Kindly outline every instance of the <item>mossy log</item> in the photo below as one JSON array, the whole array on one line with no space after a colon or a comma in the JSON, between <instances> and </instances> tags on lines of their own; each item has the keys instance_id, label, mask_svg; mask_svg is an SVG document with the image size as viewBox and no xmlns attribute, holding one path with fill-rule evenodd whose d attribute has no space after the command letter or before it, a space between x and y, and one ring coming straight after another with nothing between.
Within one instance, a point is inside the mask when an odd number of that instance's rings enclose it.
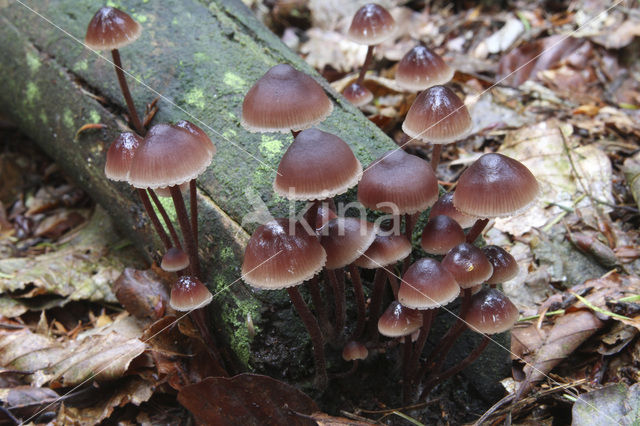
<instances>
[{"instance_id":1,"label":"mossy log","mask_svg":"<svg viewBox=\"0 0 640 426\"><path fill-rule=\"evenodd\" d=\"M339 95L308 65L262 25L239 0L170 0L164 1L134 0L110 1L106 3L129 13L143 25L143 34L134 44L121 49L124 67L135 78L128 77L134 99L139 110L158 97L159 112L152 123L190 120L204 129L217 146L217 154L212 164L198 180L200 213L200 253L208 285L215 295L214 310L219 334L229 348L239 370L253 367L276 376L286 376L286 370L299 372L294 376L303 377L313 368L305 351L296 350L306 339L304 329L291 311L287 297L281 292L252 292L239 278L243 250L249 235L258 224L254 222L256 201L262 200L273 216L286 215L291 207L271 190L280 157L292 140L290 135L247 133L239 123L243 95L265 71L277 63L285 62L313 76L326 90L336 107L330 117L317 127L339 136L348 142L364 166L394 146L393 142ZM104 177L103 170L106 151L117 133L125 129L125 108L108 52L93 52L82 45L87 23L101 4L93 0L0 1L0 72L2 76L1 108L32 138L82 187L115 218L120 228L152 259L158 259L161 247L132 189L124 184L115 184ZM246 322L249 315L262 337L263 348L250 349L251 339ZM82 125L101 122L106 128L78 132Z\"/></svg>"}]
</instances>

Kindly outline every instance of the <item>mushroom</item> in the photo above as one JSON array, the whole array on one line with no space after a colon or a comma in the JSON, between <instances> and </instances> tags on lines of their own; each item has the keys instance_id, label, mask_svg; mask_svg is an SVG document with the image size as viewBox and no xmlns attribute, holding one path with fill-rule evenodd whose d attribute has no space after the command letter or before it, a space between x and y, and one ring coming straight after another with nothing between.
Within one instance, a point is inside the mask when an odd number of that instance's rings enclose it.
<instances>
[{"instance_id":1,"label":"mushroom","mask_svg":"<svg viewBox=\"0 0 640 426\"><path fill-rule=\"evenodd\" d=\"M177 311L191 311L199 309L209 304L212 300L213 296L202 282L193 276L184 275L184 276L179 277L172 287L171 291L170 306Z\"/></svg>"},{"instance_id":2,"label":"mushroom","mask_svg":"<svg viewBox=\"0 0 640 426\"><path fill-rule=\"evenodd\" d=\"M396 70L395 77L397 83L401 88L412 91L421 91L433 86L445 84L452 79L454 72L444 61L441 57L431 50L422 45L418 45L407 52L399 62Z\"/></svg>"},{"instance_id":3,"label":"mushroom","mask_svg":"<svg viewBox=\"0 0 640 426\"><path fill-rule=\"evenodd\" d=\"M454 206L463 213L478 218L467 235L467 241L472 243L481 233L488 222L488 218L514 215L528 208L535 200L539 192L539 186L536 179L526 166L514 159L498 153L491 153L483 155L466 169L459 178L453 198Z\"/></svg>"},{"instance_id":4,"label":"mushroom","mask_svg":"<svg viewBox=\"0 0 640 426\"><path fill-rule=\"evenodd\" d=\"M457 245L465 241L465 235L463 230L459 224L453 219L445 215L430 215L430 219L423 229L421 240L421 246L427 253L437 255L443 255Z\"/></svg>"},{"instance_id":5,"label":"mushroom","mask_svg":"<svg viewBox=\"0 0 640 426\"><path fill-rule=\"evenodd\" d=\"M241 123L248 130L252 132L279 132L286 133L291 131L294 137L302 130L307 129L322 121L332 113L333 105L323 89L314 79L286 64L279 64L268 70L254 85L247 93L243 101Z\"/></svg>"},{"instance_id":6,"label":"mushroom","mask_svg":"<svg viewBox=\"0 0 640 426\"><path fill-rule=\"evenodd\" d=\"M431 161L432 168L436 172L439 162L442 145L452 143L466 136L472 128L472 121L466 106L458 96L451 90L444 86L434 86L425 90L418 95L409 110L402 125L402 130L413 139L418 139L434 145Z\"/></svg>"},{"instance_id":7,"label":"mushroom","mask_svg":"<svg viewBox=\"0 0 640 426\"><path fill-rule=\"evenodd\" d=\"M383 7L374 3L366 4L356 11L348 31L348 37L353 41L360 44L368 45L367 53L362 67L356 81L345 88L343 95L356 106L361 106L367 103L373 99L373 95L370 90L365 87L363 83L365 74L369 67L373 57L374 47L394 34L396 26L395 21L389 12Z\"/></svg>"},{"instance_id":8,"label":"mushroom","mask_svg":"<svg viewBox=\"0 0 640 426\"><path fill-rule=\"evenodd\" d=\"M449 192L442 195L431 208L429 215L431 217L439 215L446 215L453 219L463 228L470 228L475 222L477 218L465 214L456 209L453 204L453 192Z\"/></svg>"},{"instance_id":9,"label":"mushroom","mask_svg":"<svg viewBox=\"0 0 640 426\"><path fill-rule=\"evenodd\" d=\"M493 273L490 278L485 281L493 287L497 284L503 283L514 278L519 273L519 267L514 257L501 247L493 245L488 245L481 249L493 266Z\"/></svg>"},{"instance_id":10,"label":"mushroom","mask_svg":"<svg viewBox=\"0 0 640 426\"><path fill-rule=\"evenodd\" d=\"M140 135L144 136L145 129L138 115L126 81L120 56L119 49L135 41L140 35L142 30L141 25L130 17L127 13L115 8L106 6L99 9L91 20L88 26L85 38L85 44L90 48L96 50L110 50L112 55L113 61L119 84L127 105L132 123L135 129Z\"/></svg>"},{"instance_id":11,"label":"mushroom","mask_svg":"<svg viewBox=\"0 0 640 426\"><path fill-rule=\"evenodd\" d=\"M160 266L162 270L169 272L176 272L181 271L185 269L189 266L189 258L186 253L182 250L176 247L171 247L165 254L162 259Z\"/></svg>"}]
</instances>

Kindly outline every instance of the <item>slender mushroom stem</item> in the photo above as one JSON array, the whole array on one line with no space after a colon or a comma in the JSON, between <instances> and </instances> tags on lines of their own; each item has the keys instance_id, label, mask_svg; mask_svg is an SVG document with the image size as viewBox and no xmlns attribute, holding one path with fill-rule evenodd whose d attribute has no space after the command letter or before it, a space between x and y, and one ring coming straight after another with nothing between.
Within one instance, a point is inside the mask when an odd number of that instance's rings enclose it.
<instances>
[{"instance_id":1,"label":"slender mushroom stem","mask_svg":"<svg viewBox=\"0 0 640 426\"><path fill-rule=\"evenodd\" d=\"M409 365L409 370L416 372L419 370L419 363L421 355L428 338L433 321L434 313L435 309L422 310L423 319L423 323L410 360ZM413 393L413 387L419 383L419 380L409 380L412 382L407 385L407 394Z\"/></svg>"},{"instance_id":2,"label":"slender mushroom stem","mask_svg":"<svg viewBox=\"0 0 640 426\"><path fill-rule=\"evenodd\" d=\"M440 161L440 160L442 148L442 144L434 144L433 147L431 159L431 166L434 172L435 174Z\"/></svg>"},{"instance_id":3,"label":"slender mushroom stem","mask_svg":"<svg viewBox=\"0 0 640 426\"><path fill-rule=\"evenodd\" d=\"M386 275L383 268L378 268L375 273L373 283L373 291L370 304L370 314L368 331L370 339L378 335L378 331L377 324L381 309L383 298L386 281Z\"/></svg>"},{"instance_id":4,"label":"slender mushroom stem","mask_svg":"<svg viewBox=\"0 0 640 426\"><path fill-rule=\"evenodd\" d=\"M421 381L427 372L433 373L438 372L446 360L446 356L462 333L466 328L466 323L464 319L471 303L472 292L472 288L466 288L464 291L460 312L456 321L442 338L438 344L436 344L434 352L430 356L428 361L424 366L419 375Z\"/></svg>"},{"instance_id":5,"label":"slender mushroom stem","mask_svg":"<svg viewBox=\"0 0 640 426\"><path fill-rule=\"evenodd\" d=\"M189 182L190 192L190 202L191 224L191 230L193 234L194 244L197 252L198 244L198 218L197 197L196 182L194 178Z\"/></svg>"},{"instance_id":6,"label":"slender mushroom stem","mask_svg":"<svg viewBox=\"0 0 640 426\"><path fill-rule=\"evenodd\" d=\"M419 398L421 400L426 397L436 384L441 382L453 376L463 370L480 356L490 341L489 337L486 334L481 341L469 355L458 364L450 368L439 374L434 374L429 377L424 385L423 390Z\"/></svg>"},{"instance_id":7,"label":"slender mushroom stem","mask_svg":"<svg viewBox=\"0 0 640 426\"><path fill-rule=\"evenodd\" d=\"M191 312L190 315L194 322L203 339L203 341L207 351L215 363L217 363L216 368L224 372L226 377L230 376L226 371L223 365L223 360L216 343L207 324L204 308L199 308Z\"/></svg>"},{"instance_id":8,"label":"slender mushroom stem","mask_svg":"<svg viewBox=\"0 0 640 426\"><path fill-rule=\"evenodd\" d=\"M338 338L341 336L344 328L346 316L346 299L344 282L337 279L335 270L327 269L327 276L328 276L334 291L335 311L335 334Z\"/></svg>"},{"instance_id":9,"label":"slender mushroom stem","mask_svg":"<svg viewBox=\"0 0 640 426\"><path fill-rule=\"evenodd\" d=\"M326 368L326 364L324 352L324 343L321 331L317 321L300 294L297 287L290 287L286 289L298 314L301 318L310 335L314 350L314 356L316 368L316 383L318 388L322 389L326 388L328 380Z\"/></svg>"},{"instance_id":10,"label":"slender mushroom stem","mask_svg":"<svg viewBox=\"0 0 640 426\"><path fill-rule=\"evenodd\" d=\"M163 243L165 247L165 251L172 247L172 245L168 235L162 226L152 206L149 198L145 189L143 188L137 188L137 192L150 219L155 229Z\"/></svg>"},{"instance_id":11,"label":"slender mushroom stem","mask_svg":"<svg viewBox=\"0 0 640 426\"><path fill-rule=\"evenodd\" d=\"M482 232L488 223L490 219L487 218L483 219L477 219L472 227L467 234L466 242L473 244L478 237Z\"/></svg>"},{"instance_id":12,"label":"slender mushroom stem","mask_svg":"<svg viewBox=\"0 0 640 426\"><path fill-rule=\"evenodd\" d=\"M398 280L394 273L390 270L385 268L385 272L389 281L394 297L394 299L397 299L397 295L399 290L399 287Z\"/></svg>"},{"instance_id":13,"label":"slender mushroom stem","mask_svg":"<svg viewBox=\"0 0 640 426\"><path fill-rule=\"evenodd\" d=\"M368 69L370 65L372 60L374 47L373 45L369 45L368 48L364 63L363 64L357 79L356 82L361 85L363 84L364 79L366 72Z\"/></svg>"},{"instance_id":14,"label":"slender mushroom stem","mask_svg":"<svg viewBox=\"0 0 640 426\"><path fill-rule=\"evenodd\" d=\"M175 185L170 187L170 189L179 224L181 229L190 263L189 268L192 274L197 278L201 278L201 274L198 255L190 225L189 219L183 197L181 192L179 186Z\"/></svg>"},{"instance_id":15,"label":"slender mushroom stem","mask_svg":"<svg viewBox=\"0 0 640 426\"><path fill-rule=\"evenodd\" d=\"M360 274L357 267L353 263L349 265L349 269L354 290L354 295L356 300L357 312L357 321L356 326L350 340L358 340L364 330L366 312L365 299L362 282L360 276Z\"/></svg>"},{"instance_id":16,"label":"slender mushroom stem","mask_svg":"<svg viewBox=\"0 0 640 426\"><path fill-rule=\"evenodd\" d=\"M139 135L144 136L146 132L138 115L130 92L126 80L122 66L120 55L118 49L113 49L111 52L118 81L126 103L132 123Z\"/></svg>"},{"instance_id":17,"label":"slender mushroom stem","mask_svg":"<svg viewBox=\"0 0 640 426\"><path fill-rule=\"evenodd\" d=\"M412 336L408 335L403 337L403 359L402 364L403 377L402 398L405 403L408 401L412 381L410 377L411 377L411 361L413 349L413 345L411 341L411 337Z\"/></svg>"},{"instance_id":18,"label":"slender mushroom stem","mask_svg":"<svg viewBox=\"0 0 640 426\"><path fill-rule=\"evenodd\" d=\"M317 315L319 324L323 333L327 338L331 338L333 335L333 330L331 326L328 318L327 307L323 298L321 294L317 276L313 276L309 282L309 288L312 299L313 304Z\"/></svg>"},{"instance_id":19,"label":"slender mushroom stem","mask_svg":"<svg viewBox=\"0 0 640 426\"><path fill-rule=\"evenodd\" d=\"M174 246L182 250L182 246L180 240L174 227L167 213L154 190L148 187L147 190L156 207L160 213L170 233Z\"/></svg>"}]
</instances>

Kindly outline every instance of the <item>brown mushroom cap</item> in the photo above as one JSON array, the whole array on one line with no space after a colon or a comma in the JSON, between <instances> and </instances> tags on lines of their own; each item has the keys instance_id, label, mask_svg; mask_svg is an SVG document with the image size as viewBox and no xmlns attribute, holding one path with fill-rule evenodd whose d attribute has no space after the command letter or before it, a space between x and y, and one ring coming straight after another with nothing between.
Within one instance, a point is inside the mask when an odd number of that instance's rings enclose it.
<instances>
[{"instance_id":1,"label":"brown mushroom cap","mask_svg":"<svg viewBox=\"0 0 640 426\"><path fill-rule=\"evenodd\" d=\"M398 293L398 301L403 305L411 308L420 310L436 308L447 304L455 299L460 294L460 287L456 282L451 273L435 260L430 258L424 258L417 261L408 268L403 277Z\"/></svg>"},{"instance_id":2,"label":"brown mushroom cap","mask_svg":"<svg viewBox=\"0 0 640 426\"><path fill-rule=\"evenodd\" d=\"M362 360L366 359L368 355L368 351L365 345L359 342L355 341L349 341L343 348L342 356L345 361L349 361Z\"/></svg>"},{"instance_id":3,"label":"brown mushroom cap","mask_svg":"<svg viewBox=\"0 0 640 426\"><path fill-rule=\"evenodd\" d=\"M403 234L391 234L389 235L377 235L373 242L361 257L355 260L354 264L359 267L367 269L375 269L393 264L407 257L412 252L412 246L407 237Z\"/></svg>"},{"instance_id":4,"label":"brown mushroom cap","mask_svg":"<svg viewBox=\"0 0 640 426\"><path fill-rule=\"evenodd\" d=\"M418 311L404 306L397 301L393 301L380 317L378 321L378 330L380 334L389 337L400 337L410 335L421 328L423 323L423 315Z\"/></svg>"},{"instance_id":5,"label":"brown mushroom cap","mask_svg":"<svg viewBox=\"0 0 640 426\"><path fill-rule=\"evenodd\" d=\"M116 181L127 181L133 158L143 138L129 132L119 134L111 144L107 152L105 166L105 174L108 179Z\"/></svg>"},{"instance_id":6,"label":"brown mushroom cap","mask_svg":"<svg viewBox=\"0 0 640 426\"><path fill-rule=\"evenodd\" d=\"M88 26L85 38L85 44L90 48L96 50L111 50L123 47L135 41L140 35L142 29L140 24L134 20L126 13L118 9L111 7L103 7L96 12Z\"/></svg>"},{"instance_id":7,"label":"brown mushroom cap","mask_svg":"<svg viewBox=\"0 0 640 426\"><path fill-rule=\"evenodd\" d=\"M358 200L366 207L372 209L394 214L411 214L423 211L435 203L438 196L438 190L437 179L429 163L418 157L408 154L404 150L399 149L386 153L372 163L364 172L358 187ZM393 209L389 203L396 206L397 210Z\"/></svg>"},{"instance_id":8,"label":"brown mushroom cap","mask_svg":"<svg viewBox=\"0 0 640 426\"><path fill-rule=\"evenodd\" d=\"M298 134L281 159L273 186L275 192L280 195L293 200L323 200L345 192L350 188L356 185L362 176L362 166L348 145L340 138L332 134L315 129L307 129Z\"/></svg>"},{"instance_id":9,"label":"brown mushroom cap","mask_svg":"<svg viewBox=\"0 0 640 426\"><path fill-rule=\"evenodd\" d=\"M402 125L403 131L412 138L435 144L448 144L461 139L469 133L472 127L471 117L464 103L453 91L443 86L435 86L425 90L418 95L410 108Z\"/></svg>"},{"instance_id":10,"label":"brown mushroom cap","mask_svg":"<svg viewBox=\"0 0 640 426\"><path fill-rule=\"evenodd\" d=\"M180 276L171 288L170 306L177 311L188 311L200 308L209 304L213 297L205 285L193 276Z\"/></svg>"},{"instance_id":11,"label":"brown mushroom cap","mask_svg":"<svg viewBox=\"0 0 640 426\"><path fill-rule=\"evenodd\" d=\"M176 247L170 247L162 258L161 264L161 268L165 271L172 272L176 272L185 269L189 266L189 259L186 253L182 250Z\"/></svg>"},{"instance_id":12,"label":"brown mushroom cap","mask_svg":"<svg viewBox=\"0 0 640 426\"><path fill-rule=\"evenodd\" d=\"M539 191L538 182L528 168L518 161L498 153L489 153L482 156L464 171L460 177L453 198L455 207L464 213L478 217L487 218L514 215L530 206L535 200Z\"/></svg>"},{"instance_id":13,"label":"brown mushroom cap","mask_svg":"<svg viewBox=\"0 0 640 426\"><path fill-rule=\"evenodd\" d=\"M518 275L519 269L518 265L514 257L501 247L493 245L488 245L481 249L493 266L493 273L491 277L485 281L489 284L496 284L503 283L513 278Z\"/></svg>"},{"instance_id":14,"label":"brown mushroom cap","mask_svg":"<svg viewBox=\"0 0 640 426\"><path fill-rule=\"evenodd\" d=\"M439 215L445 215L450 217L456 221L463 228L468 228L472 226L478 218L470 216L463 213L456 209L453 204L453 192L449 192L442 195L431 208L429 216L432 217Z\"/></svg>"},{"instance_id":15,"label":"brown mushroom cap","mask_svg":"<svg viewBox=\"0 0 640 426\"><path fill-rule=\"evenodd\" d=\"M342 93L345 98L352 104L357 107L364 106L372 100L374 96L372 92L368 88L361 84L355 82L350 84L344 89Z\"/></svg>"},{"instance_id":16,"label":"brown mushroom cap","mask_svg":"<svg viewBox=\"0 0 640 426\"><path fill-rule=\"evenodd\" d=\"M371 45L376 45L393 35L395 28L395 21L389 12L383 7L374 3L370 3L361 7L355 14L352 20L348 33L349 38L355 42L360 44Z\"/></svg>"},{"instance_id":17,"label":"brown mushroom cap","mask_svg":"<svg viewBox=\"0 0 640 426\"><path fill-rule=\"evenodd\" d=\"M470 306L464 319L470 328L480 333L493 334L500 333L509 330L515 323L518 319L519 313L515 305L502 293L495 289L483 289L472 297Z\"/></svg>"},{"instance_id":18,"label":"brown mushroom cap","mask_svg":"<svg viewBox=\"0 0 640 426\"><path fill-rule=\"evenodd\" d=\"M377 230L376 226L372 223L359 219L348 217L339 217L329 221L326 225L319 230L321 244L324 248L327 255L325 267L328 269L337 269L349 265L361 256L373 242L376 236Z\"/></svg>"},{"instance_id":19,"label":"brown mushroom cap","mask_svg":"<svg viewBox=\"0 0 640 426\"><path fill-rule=\"evenodd\" d=\"M333 105L323 89L314 79L286 64L280 64L273 67L264 74L246 94L243 102L241 123L248 130L252 132L281 132L285 133L309 128L325 119L333 111Z\"/></svg>"},{"instance_id":20,"label":"brown mushroom cap","mask_svg":"<svg viewBox=\"0 0 640 426\"><path fill-rule=\"evenodd\" d=\"M487 258L481 250L473 245L465 242L456 246L450 250L442 260L442 266L448 270L453 276L462 289L470 288L487 280L491 275L493 271L493 267Z\"/></svg>"},{"instance_id":21,"label":"brown mushroom cap","mask_svg":"<svg viewBox=\"0 0 640 426\"><path fill-rule=\"evenodd\" d=\"M149 131L138 148L132 162L128 180L131 185L138 188L154 188L180 185L193 179L205 170L210 163L215 152L215 147L206 134L196 126L186 121L180 121L174 125L160 124L153 126Z\"/></svg>"},{"instance_id":22,"label":"brown mushroom cap","mask_svg":"<svg viewBox=\"0 0 640 426\"><path fill-rule=\"evenodd\" d=\"M315 235L309 235L301 224L297 222L290 227L289 220L284 218L273 220L257 228L250 239L245 252L242 268L242 276L245 282L255 287L273 290L296 286L311 278L322 269L326 260L326 255L325 251Z\"/></svg>"},{"instance_id":23,"label":"brown mushroom cap","mask_svg":"<svg viewBox=\"0 0 640 426\"><path fill-rule=\"evenodd\" d=\"M421 91L436 85L441 85L451 80L455 72L444 61L441 57L431 50L424 46L418 45L405 54L398 64L395 76L396 81L399 86L404 89L414 91Z\"/></svg>"},{"instance_id":24,"label":"brown mushroom cap","mask_svg":"<svg viewBox=\"0 0 640 426\"><path fill-rule=\"evenodd\" d=\"M421 246L428 254L442 255L446 254L449 250L465 241L465 235L463 230L459 224L451 218L445 215L438 215L429 219L423 230L421 238Z\"/></svg>"}]
</instances>

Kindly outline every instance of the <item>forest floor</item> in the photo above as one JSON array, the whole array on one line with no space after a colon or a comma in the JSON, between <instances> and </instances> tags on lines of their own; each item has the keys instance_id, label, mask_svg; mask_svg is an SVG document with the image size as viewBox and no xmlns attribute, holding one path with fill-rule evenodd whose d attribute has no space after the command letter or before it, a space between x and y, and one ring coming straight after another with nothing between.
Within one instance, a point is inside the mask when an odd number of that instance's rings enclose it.
<instances>
[{"instance_id":1,"label":"forest floor","mask_svg":"<svg viewBox=\"0 0 640 426\"><path fill-rule=\"evenodd\" d=\"M396 38L377 47L373 69L364 80L376 100L361 110L400 145L406 142L400 126L416 94L400 90L393 79L398 60L419 41L440 54L456 71L450 86L467 101L474 124L473 134L462 142L444 147L438 174L446 188L451 190L464 167L486 152L500 152L522 161L542 183L540 202L520 216L492 221L485 241L503 246L518 260L521 273L502 288L521 311L511 338L512 375L500 378L505 397L493 406L461 375L438 387L426 403L403 408L386 397L400 387L383 383L392 373L377 375L376 383L339 382L338 391L319 400L320 407L341 419L317 413L311 417L318 423L460 424L464 423L579 424L632 424L639 419L640 339L640 150L640 10L633 1L615 4L602 0L514 2L434 2L382 0L400 24ZM189 424L188 413L175 398L181 383L207 376L202 358L184 358L184 340L194 332L185 321L161 337L150 337L176 316L163 316L168 293L162 272L154 264L149 275L120 276L125 269L149 267L124 238L114 231L107 215L8 121L0 117L0 398L3 402L0 421L54 421L58 423ZM350 19L362 1L310 0L245 1L266 24L340 91L355 79L367 49L349 41L345 35ZM270 389L302 405L313 404L301 395L272 381ZM406 150L429 159L430 148L413 142ZM513 392L523 381L531 384L529 391L513 402ZM116 358L116 362L97 379L91 374ZM209 382L210 390L230 385ZM385 365L369 365L367 371L376 371ZM254 387L251 377L239 381ZM369 396L371 386L382 393ZM78 359L77 353L96 355Z\"/></svg>"}]
</instances>

